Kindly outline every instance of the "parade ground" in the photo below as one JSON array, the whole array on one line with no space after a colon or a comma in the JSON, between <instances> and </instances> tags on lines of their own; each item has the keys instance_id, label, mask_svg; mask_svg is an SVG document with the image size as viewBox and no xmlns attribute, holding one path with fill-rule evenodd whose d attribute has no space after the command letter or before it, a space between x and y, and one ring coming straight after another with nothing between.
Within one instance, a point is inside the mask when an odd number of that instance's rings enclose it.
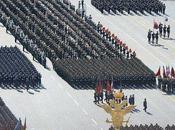
<instances>
[{"instance_id":1,"label":"parade ground","mask_svg":"<svg viewBox=\"0 0 175 130\"><path fill-rule=\"evenodd\" d=\"M39 89L34 89L27 91L24 89L19 89L21 90L11 88L7 89L2 89L0 86L0 96L8 107L17 118L21 118L22 122L26 117L27 123L27 130L108 130L111 124L106 123L106 119L111 117L101 108L94 103L94 91L92 88L84 89L77 89L73 88L54 71L52 63L47 58L47 63L48 69L46 69L36 61L33 61L32 56L29 52L23 52L22 45L19 43L15 43L15 39L11 34L7 33L5 27L0 23L0 46L16 46L20 48L21 52L30 60L37 70L42 76L42 87ZM163 1L166 5L166 15L147 14L136 14L128 15L108 13L103 14L98 10L92 6L90 0L85 0L87 15L92 15L92 19L96 24L100 21L102 24L126 43L130 47L137 52L137 57L153 71L157 72L159 66L166 66L175 67L175 5L175 1ZM125 121L129 119L128 125L133 125L157 123L164 128L168 124L175 124L175 95L173 94L169 95L163 92L156 87L153 89L148 85L144 85L142 89L136 88L133 86L128 89L124 89L123 91L128 97L133 93L135 96L136 109L125 117ZM148 44L147 37L148 30L153 28L153 21L160 22L171 26L171 32L170 39L159 38L159 45ZM143 107L143 102L146 97L148 104L148 108L147 112L144 112ZM71 4L78 6L78 0L71 0ZM169 18L167 22L165 22L165 18Z\"/></svg>"}]
</instances>

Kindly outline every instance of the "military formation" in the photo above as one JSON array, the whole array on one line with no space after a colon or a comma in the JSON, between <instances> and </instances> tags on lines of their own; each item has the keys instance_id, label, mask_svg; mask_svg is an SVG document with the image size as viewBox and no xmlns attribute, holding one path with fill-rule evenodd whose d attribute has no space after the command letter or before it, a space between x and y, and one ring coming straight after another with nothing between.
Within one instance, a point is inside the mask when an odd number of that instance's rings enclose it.
<instances>
[{"instance_id":1,"label":"military formation","mask_svg":"<svg viewBox=\"0 0 175 130\"><path fill-rule=\"evenodd\" d=\"M127 84L130 83L151 83L155 82L154 73L149 69L138 59L137 59L135 51L133 51L124 43L116 36L109 31L110 30L104 28L99 22L97 26L93 24L91 16L83 18L75 13L77 13L69 1L63 0L64 1L46 0L0 0L1 20L4 25L7 29L7 31L14 35L16 43L18 40L23 46L23 50L26 50L32 53L34 59L36 59L46 68L46 56L50 59L54 65L54 69L56 70L58 74L71 83L82 84L91 84L96 83L99 79L103 80L111 79L111 77L114 77L115 81L120 84L124 82ZM84 1L81 1L81 6L84 6ZM105 66L109 66L108 70Z\"/></svg>"},{"instance_id":2,"label":"military formation","mask_svg":"<svg viewBox=\"0 0 175 130\"><path fill-rule=\"evenodd\" d=\"M164 3L158 0L91 0L92 5L94 6L103 13L104 11L108 11L106 12L110 13L110 11L113 11L115 14L117 10L118 12L123 13L123 11L127 12L129 15L131 12L131 11L135 13L137 13L137 11L142 12L140 13L144 13L144 11L145 11L151 14L153 12L157 14L160 13L165 14L166 7Z\"/></svg>"},{"instance_id":3,"label":"military formation","mask_svg":"<svg viewBox=\"0 0 175 130\"><path fill-rule=\"evenodd\" d=\"M0 130L14 130L15 127L18 121L16 118L5 104L1 97L0 98Z\"/></svg>"},{"instance_id":4,"label":"military formation","mask_svg":"<svg viewBox=\"0 0 175 130\"><path fill-rule=\"evenodd\" d=\"M111 31L104 26L99 22L98 21L97 27L96 29L99 34L103 37L103 39L107 40L110 44L111 42L112 47L116 50L118 54L117 56L121 58L122 57L124 57L128 59L131 58L135 58L136 56L136 52L131 50L132 49L129 49L127 45L120 39L118 39L120 38L114 35L116 34L111 33Z\"/></svg>"},{"instance_id":5,"label":"military formation","mask_svg":"<svg viewBox=\"0 0 175 130\"><path fill-rule=\"evenodd\" d=\"M5 88L13 85L16 88L20 88L20 86L24 86L27 90L28 89L30 88L28 87L35 88L41 85L41 76L37 71L30 61L23 55L17 47L9 47L11 48L5 47L0 47L0 86Z\"/></svg>"},{"instance_id":6,"label":"military formation","mask_svg":"<svg viewBox=\"0 0 175 130\"><path fill-rule=\"evenodd\" d=\"M158 82L157 84L159 89L160 89L164 92L169 93L174 93L175 91L175 72L173 67L172 66L171 70L169 66L164 67L163 65L163 67L159 67L159 68L156 74L155 75L157 76ZM161 70L163 71L161 75Z\"/></svg>"},{"instance_id":7,"label":"military formation","mask_svg":"<svg viewBox=\"0 0 175 130\"><path fill-rule=\"evenodd\" d=\"M175 93L175 79L174 78L166 77L168 78L158 77L158 88L162 90L164 92L171 93Z\"/></svg>"},{"instance_id":8,"label":"military formation","mask_svg":"<svg viewBox=\"0 0 175 130\"><path fill-rule=\"evenodd\" d=\"M139 60L137 58L129 59L110 58L104 58L102 59L89 59L91 60L85 59L80 59L74 60L76 59L71 59L57 60L54 65L54 67L57 73L62 76L65 80L71 84L74 84L81 87L85 84L86 85L95 84L100 80L111 80L113 77L114 83L115 83L119 85L124 85L124 84L128 85L128 84L132 85L134 84L138 85L145 84L154 84L155 82L155 76L153 72L148 68Z\"/></svg>"},{"instance_id":9,"label":"military formation","mask_svg":"<svg viewBox=\"0 0 175 130\"><path fill-rule=\"evenodd\" d=\"M153 124L148 125L144 125L140 124L142 125L132 125L124 127L123 128L122 126L120 130L175 130L175 125L169 126L171 125L167 125L165 128L165 129L160 126L157 124L153 125ZM115 129L110 129L113 130Z\"/></svg>"}]
</instances>

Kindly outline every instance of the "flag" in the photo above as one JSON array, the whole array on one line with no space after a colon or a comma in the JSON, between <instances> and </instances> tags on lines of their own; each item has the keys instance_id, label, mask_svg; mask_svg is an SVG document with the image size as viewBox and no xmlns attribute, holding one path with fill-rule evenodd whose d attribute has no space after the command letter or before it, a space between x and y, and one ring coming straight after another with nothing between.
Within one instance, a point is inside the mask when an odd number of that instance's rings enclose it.
<instances>
[{"instance_id":1,"label":"flag","mask_svg":"<svg viewBox=\"0 0 175 130\"><path fill-rule=\"evenodd\" d=\"M163 68L163 78L166 78L166 75L164 65Z\"/></svg>"},{"instance_id":2,"label":"flag","mask_svg":"<svg viewBox=\"0 0 175 130\"><path fill-rule=\"evenodd\" d=\"M21 120L20 117L14 129L15 130L21 130L22 125L21 124Z\"/></svg>"},{"instance_id":3,"label":"flag","mask_svg":"<svg viewBox=\"0 0 175 130\"><path fill-rule=\"evenodd\" d=\"M99 95L102 91L102 86L101 81L99 81L96 87L96 91Z\"/></svg>"},{"instance_id":4,"label":"flag","mask_svg":"<svg viewBox=\"0 0 175 130\"><path fill-rule=\"evenodd\" d=\"M154 75L157 76L161 76L160 66L156 74Z\"/></svg>"},{"instance_id":5,"label":"flag","mask_svg":"<svg viewBox=\"0 0 175 130\"><path fill-rule=\"evenodd\" d=\"M173 66L171 69L171 77L175 77L175 72Z\"/></svg>"},{"instance_id":6,"label":"flag","mask_svg":"<svg viewBox=\"0 0 175 130\"><path fill-rule=\"evenodd\" d=\"M22 130L26 130L26 117L25 120L24 125Z\"/></svg>"},{"instance_id":7,"label":"flag","mask_svg":"<svg viewBox=\"0 0 175 130\"><path fill-rule=\"evenodd\" d=\"M112 90L111 87L109 80L107 80L106 92L107 91L111 92L110 91Z\"/></svg>"},{"instance_id":8,"label":"flag","mask_svg":"<svg viewBox=\"0 0 175 130\"><path fill-rule=\"evenodd\" d=\"M153 29L158 29L159 28L158 23L154 21L154 24Z\"/></svg>"}]
</instances>

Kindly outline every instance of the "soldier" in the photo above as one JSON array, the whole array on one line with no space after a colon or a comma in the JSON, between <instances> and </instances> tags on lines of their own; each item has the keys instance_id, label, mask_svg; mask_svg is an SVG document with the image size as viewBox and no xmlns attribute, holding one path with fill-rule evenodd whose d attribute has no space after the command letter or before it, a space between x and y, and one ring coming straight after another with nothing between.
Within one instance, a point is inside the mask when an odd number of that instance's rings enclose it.
<instances>
[{"instance_id":1,"label":"soldier","mask_svg":"<svg viewBox=\"0 0 175 130\"><path fill-rule=\"evenodd\" d=\"M9 28L9 27L8 24L9 26L10 17L6 17L6 34L8 32Z\"/></svg>"},{"instance_id":2,"label":"soldier","mask_svg":"<svg viewBox=\"0 0 175 130\"><path fill-rule=\"evenodd\" d=\"M156 44L158 44L158 37L159 39L158 30L155 35L156 40Z\"/></svg>"},{"instance_id":3,"label":"soldier","mask_svg":"<svg viewBox=\"0 0 175 130\"><path fill-rule=\"evenodd\" d=\"M145 97L143 104L144 109L143 109L146 113L147 107L147 102Z\"/></svg>"},{"instance_id":4,"label":"soldier","mask_svg":"<svg viewBox=\"0 0 175 130\"><path fill-rule=\"evenodd\" d=\"M163 28L163 32L164 34L163 33L164 37L165 39L167 28L165 24Z\"/></svg>"},{"instance_id":5,"label":"soldier","mask_svg":"<svg viewBox=\"0 0 175 130\"><path fill-rule=\"evenodd\" d=\"M162 32L163 28L161 22L159 25L159 32L161 38L162 36Z\"/></svg>"},{"instance_id":6,"label":"soldier","mask_svg":"<svg viewBox=\"0 0 175 130\"><path fill-rule=\"evenodd\" d=\"M101 94L98 96L100 96L100 100L103 104L103 91L99 93Z\"/></svg>"},{"instance_id":7,"label":"soldier","mask_svg":"<svg viewBox=\"0 0 175 130\"><path fill-rule=\"evenodd\" d=\"M97 103L98 101L97 92L94 92L94 102Z\"/></svg>"},{"instance_id":8,"label":"soldier","mask_svg":"<svg viewBox=\"0 0 175 130\"><path fill-rule=\"evenodd\" d=\"M151 32L153 31L149 30L148 33L147 37L148 39L148 43L150 43L151 37Z\"/></svg>"},{"instance_id":9,"label":"soldier","mask_svg":"<svg viewBox=\"0 0 175 130\"><path fill-rule=\"evenodd\" d=\"M161 76L158 76L158 88L161 89L162 81L162 80Z\"/></svg>"},{"instance_id":10,"label":"soldier","mask_svg":"<svg viewBox=\"0 0 175 130\"><path fill-rule=\"evenodd\" d=\"M129 52L130 54L129 50L127 50L126 55L127 59L129 59Z\"/></svg>"},{"instance_id":11,"label":"soldier","mask_svg":"<svg viewBox=\"0 0 175 130\"><path fill-rule=\"evenodd\" d=\"M164 3L162 10L163 14L165 14L166 7Z\"/></svg>"},{"instance_id":12,"label":"soldier","mask_svg":"<svg viewBox=\"0 0 175 130\"><path fill-rule=\"evenodd\" d=\"M170 25L168 25L167 30L167 34L169 39L170 33Z\"/></svg>"},{"instance_id":13,"label":"soldier","mask_svg":"<svg viewBox=\"0 0 175 130\"><path fill-rule=\"evenodd\" d=\"M83 10L84 8L84 0L81 1L82 7Z\"/></svg>"},{"instance_id":14,"label":"soldier","mask_svg":"<svg viewBox=\"0 0 175 130\"><path fill-rule=\"evenodd\" d=\"M152 34L152 43L154 43L155 35L154 31Z\"/></svg>"},{"instance_id":15,"label":"soldier","mask_svg":"<svg viewBox=\"0 0 175 130\"><path fill-rule=\"evenodd\" d=\"M81 5L81 1L79 1L78 4L78 9L80 9Z\"/></svg>"}]
</instances>

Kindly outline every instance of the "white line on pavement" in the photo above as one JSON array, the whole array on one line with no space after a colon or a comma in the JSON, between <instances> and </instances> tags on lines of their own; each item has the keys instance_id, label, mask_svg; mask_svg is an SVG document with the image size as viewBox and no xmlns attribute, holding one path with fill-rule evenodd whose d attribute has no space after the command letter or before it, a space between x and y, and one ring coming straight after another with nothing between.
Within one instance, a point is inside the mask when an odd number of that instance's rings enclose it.
<instances>
[{"instance_id":1,"label":"white line on pavement","mask_svg":"<svg viewBox=\"0 0 175 130\"><path fill-rule=\"evenodd\" d=\"M88 113L83 107L82 110L86 116L87 114L88 116Z\"/></svg>"},{"instance_id":2,"label":"white line on pavement","mask_svg":"<svg viewBox=\"0 0 175 130\"><path fill-rule=\"evenodd\" d=\"M75 100L71 94L70 94L67 90L66 93L73 101L77 106L79 106L79 102L78 104L77 100Z\"/></svg>"},{"instance_id":3,"label":"white line on pavement","mask_svg":"<svg viewBox=\"0 0 175 130\"><path fill-rule=\"evenodd\" d=\"M99 124L92 118L91 117L92 122L96 125Z\"/></svg>"}]
</instances>

